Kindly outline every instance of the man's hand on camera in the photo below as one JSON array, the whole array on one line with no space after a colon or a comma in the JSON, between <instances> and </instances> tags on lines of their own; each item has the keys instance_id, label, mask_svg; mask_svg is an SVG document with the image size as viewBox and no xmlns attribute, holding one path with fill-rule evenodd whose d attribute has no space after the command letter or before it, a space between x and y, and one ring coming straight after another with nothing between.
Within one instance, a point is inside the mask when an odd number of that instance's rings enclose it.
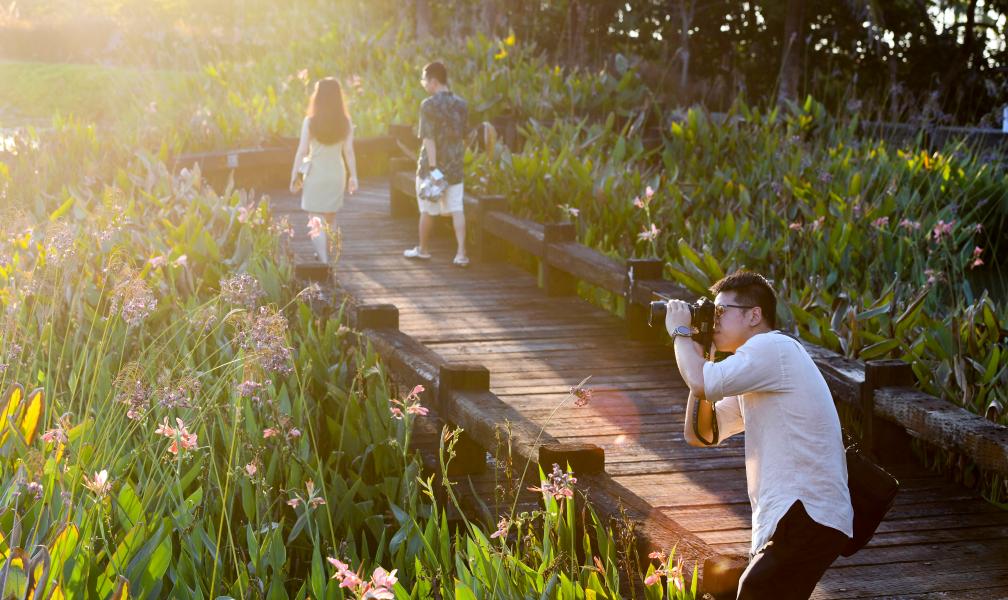
<instances>
[{"instance_id":1,"label":"man's hand on camera","mask_svg":"<svg viewBox=\"0 0 1008 600\"><path fill-rule=\"evenodd\" d=\"M683 301L674 299L668 301L667 306L665 324L669 335L673 335L675 328L681 326L690 328L692 319L689 304Z\"/></svg>"}]
</instances>

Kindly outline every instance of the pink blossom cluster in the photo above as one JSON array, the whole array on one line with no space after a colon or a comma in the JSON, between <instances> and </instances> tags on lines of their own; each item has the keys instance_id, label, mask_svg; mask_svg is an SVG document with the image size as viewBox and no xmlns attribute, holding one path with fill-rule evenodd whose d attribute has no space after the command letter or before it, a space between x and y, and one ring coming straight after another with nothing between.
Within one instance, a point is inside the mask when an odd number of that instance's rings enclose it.
<instances>
[{"instance_id":1,"label":"pink blossom cluster","mask_svg":"<svg viewBox=\"0 0 1008 600\"><path fill-rule=\"evenodd\" d=\"M171 427L166 416L162 423L154 432L163 436L172 439L172 443L167 450L174 455L178 455L180 450L193 450L197 448L197 434L188 431L186 426L182 419L176 417L176 422L177 428Z\"/></svg>"},{"instance_id":2,"label":"pink blossom cluster","mask_svg":"<svg viewBox=\"0 0 1008 600\"><path fill-rule=\"evenodd\" d=\"M270 310L266 307L259 307L259 310L239 334L239 340L242 348L256 357L261 367L266 371L287 374L293 371L292 361L293 351L287 344L287 320L282 314Z\"/></svg>"},{"instance_id":3,"label":"pink blossom cluster","mask_svg":"<svg viewBox=\"0 0 1008 600\"><path fill-rule=\"evenodd\" d=\"M506 537L509 528L511 524L510 520L506 517L501 517L497 525L497 530L489 536L493 539L500 537Z\"/></svg>"},{"instance_id":4,"label":"pink blossom cluster","mask_svg":"<svg viewBox=\"0 0 1008 600\"><path fill-rule=\"evenodd\" d=\"M419 401L419 395L425 391L424 385L416 385L407 396L404 400L390 399L390 411L393 418L400 419L404 418L404 413L419 416L426 416L429 411L426 407L422 406Z\"/></svg>"},{"instance_id":5,"label":"pink blossom cluster","mask_svg":"<svg viewBox=\"0 0 1008 600\"><path fill-rule=\"evenodd\" d=\"M558 500L565 498L573 498L574 484L578 481L571 473L565 472L560 468L558 464L554 463L552 467L552 471L542 483L540 487L533 487L527 488L531 491L535 491L552 496Z\"/></svg>"},{"instance_id":6,"label":"pink blossom cluster","mask_svg":"<svg viewBox=\"0 0 1008 600\"><path fill-rule=\"evenodd\" d=\"M674 567L670 566L667 561L668 558L664 551L657 551L649 553L649 558L653 560L657 560L661 563L659 567L645 578L645 586L651 586L660 583L662 577L667 577L677 591L683 591L685 586L683 571L683 559L680 557Z\"/></svg>"},{"instance_id":7,"label":"pink blossom cluster","mask_svg":"<svg viewBox=\"0 0 1008 600\"><path fill-rule=\"evenodd\" d=\"M591 401L592 395L592 389L580 386L575 386L570 389L570 395L575 398L574 403L575 406L580 407L586 406Z\"/></svg>"},{"instance_id":8,"label":"pink blossom cluster","mask_svg":"<svg viewBox=\"0 0 1008 600\"><path fill-rule=\"evenodd\" d=\"M250 309L258 305L261 298L265 296L265 292L262 287L259 281L252 276L246 273L239 273L228 279L221 281L221 295L227 303L243 306Z\"/></svg>"},{"instance_id":9,"label":"pink blossom cluster","mask_svg":"<svg viewBox=\"0 0 1008 600\"><path fill-rule=\"evenodd\" d=\"M327 557L327 561L337 569L331 578L340 581L340 587L352 589L360 600L391 600L395 598L393 589L398 580L396 575L397 569L393 569L390 573L381 567L377 567L373 572L369 581L364 582L358 573L350 569L349 565L333 557Z\"/></svg>"}]
</instances>

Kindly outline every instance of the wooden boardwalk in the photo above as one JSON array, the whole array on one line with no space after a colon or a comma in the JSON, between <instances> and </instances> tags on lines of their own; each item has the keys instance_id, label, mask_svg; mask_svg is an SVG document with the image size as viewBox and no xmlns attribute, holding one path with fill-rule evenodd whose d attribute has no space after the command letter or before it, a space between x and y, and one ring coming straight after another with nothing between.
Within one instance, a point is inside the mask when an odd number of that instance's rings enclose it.
<instances>
[{"instance_id":1,"label":"wooden boardwalk","mask_svg":"<svg viewBox=\"0 0 1008 600\"><path fill-rule=\"evenodd\" d=\"M431 261L415 262L402 258L402 251L416 242L416 220L390 218L388 182L376 180L348 200L339 217L344 249L334 273L339 286L359 304L390 303L399 308L399 328L445 360L482 364L490 370L490 390L514 413L555 441L594 443L605 450L605 476L616 490L623 490L647 503L647 510L689 531L714 554L746 556L750 544L750 509L746 491L742 435L715 449L689 447L681 436L686 392L668 346L628 340L622 320L576 297L546 297L531 274L510 263L475 263L467 270L451 266L455 242L444 235L436 240ZM895 506L870 545L852 557L838 560L820 583L813 598L1008 598L1008 514L977 498L975 494L917 466L891 466L903 486ZM306 237L306 218L291 195L278 192L272 199L275 216L288 215L297 235L294 246L299 260L312 261L311 247ZM569 398L569 389L588 376L593 398L586 407L574 407Z\"/></svg>"}]
</instances>

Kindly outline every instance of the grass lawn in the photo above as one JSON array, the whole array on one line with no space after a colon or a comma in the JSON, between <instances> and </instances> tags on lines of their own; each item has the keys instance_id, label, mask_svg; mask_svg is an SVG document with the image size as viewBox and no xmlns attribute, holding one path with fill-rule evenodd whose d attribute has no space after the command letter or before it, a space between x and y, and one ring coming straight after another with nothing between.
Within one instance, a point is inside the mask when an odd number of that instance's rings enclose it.
<instances>
[{"instance_id":1,"label":"grass lawn","mask_svg":"<svg viewBox=\"0 0 1008 600\"><path fill-rule=\"evenodd\" d=\"M0 127L11 127L50 118L54 115L72 115L99 123L115 116L135 103L149 103L139 94L152 95L152 90L163 89L160 84L183 78L185 74L177 71L149 70L89 64L0 61L0 80L5 83L0 88Z\"/></svg>"}]
</instances>

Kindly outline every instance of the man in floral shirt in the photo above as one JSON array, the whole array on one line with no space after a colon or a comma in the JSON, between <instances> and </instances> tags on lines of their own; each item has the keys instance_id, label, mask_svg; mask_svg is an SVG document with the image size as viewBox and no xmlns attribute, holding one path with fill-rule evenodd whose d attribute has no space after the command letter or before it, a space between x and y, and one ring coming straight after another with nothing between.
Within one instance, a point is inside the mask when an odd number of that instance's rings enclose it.
<instances>
[{"instance_id":1,"label":"man in floral shirt","mask_svg":"<svg viewBox=\"0 0 1008 600\"><path fill-rule=\"evenodd\" d=\"M404 252L405 257L415 259L429 259L429 239L435 216L451 214L458 247L453 263L463 268L469 264L465 246L465 221L463 203L463 190L464 136L467 130L468 109L465 101L450 91L446 67L441 62L431 62L424 67L421 82L430 96L421 103L419 133L422 143L418 159L416 181L418 204L420 213L419 228L419 245ZM442 187L441 178L448 184L444 192L434 198L430 197L429 190Z\"/></svg>"}]
</instances>

